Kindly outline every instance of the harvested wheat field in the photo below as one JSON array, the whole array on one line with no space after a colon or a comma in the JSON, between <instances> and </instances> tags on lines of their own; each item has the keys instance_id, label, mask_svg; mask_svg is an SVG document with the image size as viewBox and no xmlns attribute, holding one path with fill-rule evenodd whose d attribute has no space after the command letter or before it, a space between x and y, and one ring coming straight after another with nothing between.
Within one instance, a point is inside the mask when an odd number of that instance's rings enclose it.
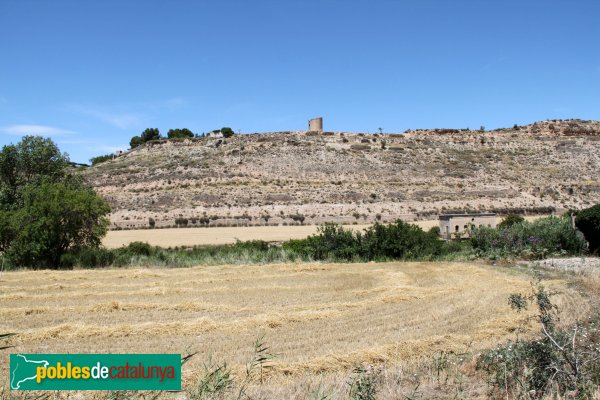
<instances>
[{"instance_id":1,"label":"harvested wheat field","mask_svg":"<svg viewBox=\"0 0 600 400\"><path fill-rule=\"evenodd\" d=\"M18 332L12 352L38 353L57 352L140 352L199 353L184 367L184 384L189 384L209 357L227 362L234 372L240 372L252 353L252 342L261 335L276 356L269 374L269 384L283 388L318 374L343 374L359 363L397 365L447 350L483 349L514 336L514 329L526 317L510 310L506 300L510 293L530 291L530 276L513 269L463 263L416 263L308 264L198 267L183 269L124 269L4 272L0 277L0 332ZM558 278L549 284L562 289L557 303L572 306L581 298ZM7 382L7 362L2 362L1 382ZM291 392L284 394L273 389L276 396L297 397Z\"/></svg>"},{"instance_id":2,"label":"harvested wheat field","mask_svg":"<svg viewBox=\"0 0 600 400\"><path fill-rule=\"evenodd\" d=\"M291 239L301 239L313 234L317 233L318 225L302 225L300 226L267 226L233 227L197 228L174 228L130 230L119 230L109 231L102 243L108 248L117 248L135 241L147 242L152 245L166 247L205 245L216 245L231 244L237 241L262 240L272 242L284 241ZM370 225L356 225L350 227L360 230Z\"/></svg>"},{"instance_id":3,"label":"harvested wheat field","mask_svg":"<svg viewBox=\"0 0 600 400\"><path fill-rule=\"evenodd\" d=\"M298 225L294 226L259 226L237 227L191 228L136 229L128 230L113 230L108 232L103 241L103 245L109 248L117 248L135 241L147 242L153 246L170 247L183 246L232 244L237 241L260 240L271 242L279 242L294 239L301 239L317 233L319 225ZM425 220L410 222L426 230L439 226L439 220ZM345 227L360 231L372 225L346 225ZM527 220L532 221L543 216L526 216ZM503 218L497 218L497 223L501 222Z\"/></svg>"}]
</instances>

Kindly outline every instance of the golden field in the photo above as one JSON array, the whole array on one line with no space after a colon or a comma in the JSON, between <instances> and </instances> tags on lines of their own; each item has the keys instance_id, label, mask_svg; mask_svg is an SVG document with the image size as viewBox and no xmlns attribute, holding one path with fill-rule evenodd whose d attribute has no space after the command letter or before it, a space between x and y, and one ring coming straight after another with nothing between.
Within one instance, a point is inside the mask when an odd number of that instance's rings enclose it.
<instances>
[{"instance_id":1,"label":"golden field","mask_svg":"<svg viewBox=\"0 0 600 400\"><path fill-rule=\"evenodd\" d=\"M317 233L318 225L298 225L294 226L259 226L237 227L188 228L141 229L129 230L113 230L108 232L103 241L103 245L109 248L117 248L135 241L147 242L154 246L169 247L203 245L216 245L231 244L237 241L260 240L271 242L285 241L292 239L301 239L313 234ZM439 226L439 221L435 219L410 222L426 230ZM372 225L346 225L345 227L357 230L362 230ZM525 218L531 221L544 216L529 216ZM501 222L502 218L497 218L497 223Z\"/></svg>"},{"instance_id":2,"label":"golden field","mask_svg":"<svg viewBox=\"0 0 600 400\"><path fill-rule=\"evenodd\" d=\"M474 263L396 263L339 264L309 263L277 265L222 266L168 269L114 269L59 271L27 271L5 272L0 275L0 332L17 332L9 352L39 353L57 352L178 353L199 352L184 368L184 384L191 385L208 358L227 362L234 372L241 373L245 362L251 357L253 340L262 335L276 357L272 365L266 387L273 397L302 398L323 378L334 390L345 390L344 376L357 364L405 366L444 351L478 351L515 337L515 328L524 323L526 316L510 310L506 299L510 293L531 291L531 276L515 268L495 267ZM564 323L588 311L582 297L557 277L546 284L561 291L555 299L558 305L571 310ZM7 383L8 350L3 350L0 379ZM331 379L339 375L341 382Z\"/></svg>"},{"instance_id":3,"label":"golden field","mask_svg":"<svg viewBox=\"0 0 600 400\"><path fill-rule=\"evenodd\" d=\"M103 245L108 248L117 248L135 241L147 242L154 246L169 247L203 245L216 245L231 244L237 241L260 240L272 242L283 241L291 239L301 239L316 233L318 226L314 225L302 225L298 226L266 226L232 227L196 228L173 228L129 230L110 230L103 240ZM364 229L369 225L355 225L353 229Z\"/></svg>"}]
</instances>

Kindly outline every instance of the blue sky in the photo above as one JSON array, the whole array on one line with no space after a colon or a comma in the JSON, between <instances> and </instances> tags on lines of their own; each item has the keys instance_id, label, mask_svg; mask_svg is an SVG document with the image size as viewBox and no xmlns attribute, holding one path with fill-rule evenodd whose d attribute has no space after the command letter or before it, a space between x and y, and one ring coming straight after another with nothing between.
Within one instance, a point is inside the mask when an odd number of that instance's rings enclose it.
<instances>
[{"instance_id":1,"label":"blue sky","mask_svg":"<svg viewBox=\"0 0 600 400\"><path fill-rule=\"evenodd\" d=\"M169 128L187 128L199 133L229 125L236 131L249 132L305 129L308 118L323 115L325 130L374 132L381 126L387 133L427 127L505 127L550 118L599 119L600 107L600 1L512 0L402 0L338 1L334 0L144 1L52 1L0 0L0 145L18 141L24 133L51 136L74 161L87 162L89 157L128 147L129 139L147 127L158 127L164 135Z\"/></svg>"}]
</instances>

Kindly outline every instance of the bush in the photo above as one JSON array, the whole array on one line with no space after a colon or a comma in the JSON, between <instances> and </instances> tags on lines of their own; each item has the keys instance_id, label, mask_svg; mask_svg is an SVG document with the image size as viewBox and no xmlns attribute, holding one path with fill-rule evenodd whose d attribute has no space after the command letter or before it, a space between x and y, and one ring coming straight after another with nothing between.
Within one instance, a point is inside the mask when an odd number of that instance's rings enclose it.
<instances>
[{"instance_id":1,"label":"bush","mask_svg":"<svg viewBox=\"0 0 600 400\"><path fill-rule=\"evenodd\" d=\"M600 254L600 204L583 210L576 214L576 226L584 235L589 244L589 251L594 254Z\"/></svg>"},{"instance_id":2,"label":"bush","mask_svg":"<svg viewBox=\"0 0 600 400\"><path fill-rule=\"evenodd\" d=\"M300 224L304 224L303 223L305 219L305 216L302 214L296 213L298 214L293 214L289 215L289 218L296 222L300 222Z\"/></svg>"},{"instance_id":3,"label":"bush","mask_svg":"<svg viewBox=\"0 0 600 400\"><path fill-rule=\"evenodd\" d=\"M398 220L395 223L387 225L376 223L372 226L366 229L361 239L361 245L362 249L361 254L364 259L369 260L398 259L418 259L431 258L443 254L444 243L439 238L439 229L434 228L428 232L424 232L421 228L415 225Z\"/></svg>"},{"instance_id":4,"label":"bush","mask_svg":"<svg viewBox=\"0 0 600 400\"><path fill-rule=\"evenodd\" d=\"M318 228L319 234L308 237L308 248L311 252L310 257L317 260L324 260L328 259L349 261L360 257L360 240L352 230L344 228L336 224L328 223Z\"/></svg>"},{"instance_id":5,"label":"bush","mask_svg":"<svg viewBox=\"0 0 600 400\"><path fill-rule=\"evenodd\" d=\"M268 242L260 240L254 240L250 241L238 241L231 247L236 251L255 251L259 252L268 251L271 247Z\"/></svg>"},{"instance_id":6,"label":"bush","mask_svg":"<svg viewBox=\"0 0 600 400\"><path fill-rule=\"evenodd\" d=\"M179 217L175 219L175 225L178 227L186 227L188 224L188 220L187 218Z\"/></svg>"},{"instance_id":7,"label":"bush","mask_svg":"<svg viewBox=\"0 0 600 400\"><path fill-rule=\"evenodd\" d=\"M113 156L112 154L105 154L107 155L103 155L90 158L90 161L92 165L96 165L103 162L110 160L112 160Z\"/></svg>"},{"instance_id":8,"label":"bush","mask_svg":"<svg viewBox=\"0 0 600 400\"><path fill-rule=\"evenodd\" d=\"M77 258L74 254L70 253L66 253L60 256L60 265L58 265L62 268L70 268L74 267L77 262Z\"/></svg>"},{"instance_id":9,"label":"bush","mask_svg":"<svg viewBox=\"0 0 600 400\"><path fill-rule=\"evenodd\" d=\"M180 138L193 138L194 136L193 132L190 130L186 128L178 128L176 129L171 129L167 132L167 136L169 139Z\"/></svg>"},{"instance_id":10,"label":"bush","mask_svg":"<svg viewBox=\"0 0 600 400\"><path fill-rule=\"evenodd\" d=\"M228 138L234 135L234 131L229 127L222 127L220 131L224 138Z\"/></svg>"},{"instance_id":11,"label":"bush","mask_svg":"<svg viewBox=\"0 0 600 400\"><path fill-rule=\"evenodd\" d=\"M473 231L471 235L471 242L478 255L494 258L516 256L532 259L539 259L554 255L578 255L583 252L585 244L572 228L570 219L565 217L553 217L541 218L533 222L522 221L506 228L495 229L482 227Z\"/></svg>"},{"instance_id":12,"label":"bush","mask_svg":"<svg viewBox=\"0 0 600 400\"><path fill-rule=\"evenodd\" d=\"M401 259L430 259L444 254L445 245L439 238L439 231L435 228L426 233L418 226L398 220L394 223L386 225L376 223L361 233L348 229L336 224L328 223L320 227L317 235L312 235L306 239L286 241L283 245L284 249L292 251L306 259L323 260L339 260L344 261L363 260L367 261L376 260Z\"/></svg>"},{"instance_id":13,"label":"bush","mask_svg":"<svg viewBox=\"0 0 600 400\"><path fill-rule=\"evenodd\" d=\"M88 268L99 267L105 267L110 266L113 262L115 258L113 252L107 249L103 248L91 248L87 247L80 250L77 258L77 262L80 267Z\"/></svg>"},{"instance_id":14,"label":"bush","mask_svg":"<svg viewBox=\"0 0 600 400\"><path fill-rule=\"evenodd\" d=\"M381 382L380 371L370 368L366 368L363 366L359 366L354 369L354 375L349 385L350 386L349 397L352 400L375 400L377 397L378 386Z\"/></svg>"},{"instance_id":15,"label":"bush","mask_svg":"<svg viewBox=\"0 0 600 400\"><path fill-rule=\"evenodd\" d=\"M150 256L154 252L152 246L146 242L135 241L131 243L127 246L122 249L124 253L135 256Z\"/></svg>"},{"instance_id":16,"label":"bush","mask_svg":"<svg viewBox=\"0 0 600 400\"><path fill-rule=\"evenodd\" d=\"M600 330L597 317L584 323L577 323L569 328L560 328L556 326L557 318L557 308L552 304L550 293L538 282L534 287L533 293L529 296L514 294L509 297L509 304L518 311L524 310L532 303L537 309L536 317L540 327L540 337L532 340L518 340L484 353L477 362L477 369L487 372L496 394L512 398L564 398L567 394L577 393L577 397L582 399L593 398L593 394L600 384L600 367L598 363L598 347L600 343Z\"/></svg>"},{"instance_id":17,"label":"bush","mask_svg":"<svg viewBox=\"0 0 600 400\"><path fill-rule=\"evenodd\" d=\"M525 220L523 217L517 214L508 214L503 220L497 227L499 229L503 229L508 228L516 224L524 222Z\"/></svg>"}]
</instances>

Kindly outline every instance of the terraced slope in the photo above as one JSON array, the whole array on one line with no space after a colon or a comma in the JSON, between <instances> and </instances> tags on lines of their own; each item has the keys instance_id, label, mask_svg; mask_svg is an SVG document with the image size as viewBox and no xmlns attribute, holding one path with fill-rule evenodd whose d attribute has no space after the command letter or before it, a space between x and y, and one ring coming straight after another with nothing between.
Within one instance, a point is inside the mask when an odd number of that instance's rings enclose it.
<instances>
[{"instance_id":1,"label":"terraced slope","mask_svg":"<svg viewBox=\"0 0 600 400\"><path fill-rule=\"evenodd\" d=\"M332 221L348 224L364 224L376 221L390 221L399 217L409 220L431 218L450 210L543 213L588 206L600 202L600 121L544 121L526 126L490 131L453 130L449 129L408 131L403 134L385 134L289 132L237 135L224 141L213 138L149 143L110 161L88 169L83 174L113 206L112 227L126 229L148 227L153 220L156 227L181 225L194 226L227 226L315 224Z\"/></svg>"}]
</instances>

